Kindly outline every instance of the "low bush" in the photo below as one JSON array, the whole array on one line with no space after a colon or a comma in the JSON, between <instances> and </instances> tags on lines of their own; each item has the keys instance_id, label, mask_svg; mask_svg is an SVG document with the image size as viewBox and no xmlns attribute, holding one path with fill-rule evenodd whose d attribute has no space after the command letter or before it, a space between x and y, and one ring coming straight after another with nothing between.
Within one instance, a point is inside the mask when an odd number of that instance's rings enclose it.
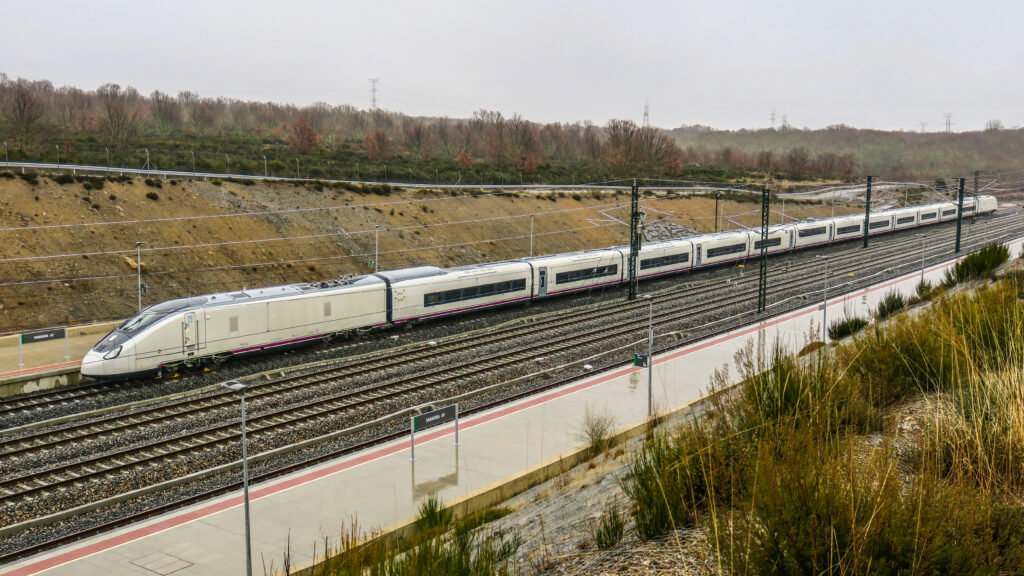
<instances>
[{"instance_id":1,"label":"low bush","mask_svg":"<svg viewBox=\"0 0 1024 576\"><path fill-rule=\"evenodd\" d=\"M53 181L61 185L65 185L75 183L76 181L75 177L69 174L59 174L53 177Z\"/></svg>"},{"instance_id":2,"label":"low bush","mask_svg":"<svg viewBox=\"0 0 1024 576\"><path fill-rule=\"evenodd\" d=\"M611 445L611 434L614 430L615 420L614 415L609 412L599 413L592 410L590 406L586 406L582 428L577 435L577 439L586 442L590 453L590 457L594 457L606 451Z\"/></svg>"},{"instance_id":3,"label":"low bush","mask_svg":"<svg viewBox=\"0 0 1024 576\"><path fill-rule=\"evenodd\" d=\"M902 294L896 290L892 290L885 295L879 304L875 314L876 317L883 320L903 310L906 306L906 301Z\"/></svg>"},{"instance_id":4,"label":"low bush","mask_svg":"<svg viewBox=\"0 0 1024 576\"><path fill-rule=\"evenodd\" d=\"M0 172L0 178L9 179L13 179L16 177L14 173L9 171L4 171Z\"/></svg>"},{"instance_id":5,"label":"low bush","mask_svg":"<svg viewBox=\"0 0 1024 576\"><path fill-rule=\"evenodd\" d=\"M445 530L452 526L453 518L453 513L451 509L444 506L444 505L436 494L431 494L420 503L416 523L417 527L422 531L428 531L440 529Z\"/></svg>"},{"instance_id":6,"label":"low bush","mask_svg":"<svg viewBox=\"0 0 1024 576\"><path fill-rule=\"evenodd\" d=\"M105 184L105 180L102 178L91 178L87 183L91 185L92 189L97 190L102 190Z\"/></svg>"},{"instance_id":7,"label":"low bush","mask_svg":"<svg viewBox=\"0 0 1024 576\"><path fill-rule=\"evenodd\" d=\"M625 531L625 522L621 514L617 505L613 503L603 512L598 520L594 530L594 539L599 550L608 550L614 548L623 538Z\"/></svg>"},{"instance_id":8,"label":"low bush","mask_svg":"<svg viewBox=\"0 0 1024 576\"><path fill-rule=\"evenodd\" d=\"M978 251L965 257L951 269L947 269L943 283L949 288L957 283L973 279L978 279L990 273L1006 262L1009 258L1009 249L1003 244L989 244Z\"/></svg>"},{"instance_id":9,"label":"low bush","mask_svg":"<svg viewBox=\"0 0 1024 576\"><path fill-rule=\"evenodd\" d=\"M156 201L159 200L159 195L155 192L151 191L146 194L146 198Z\"/></svg>"},{"instance_id":10,"label":"low bush","mask_svg":"<svg viewBox=\"0 0 1024 576\"><path fill-rule=\"evenodd\" d=\"M157 188L162 188L162 182L158 179L153 179L147 178L143 181L147 186Z\"/></svg>"},{"instance_id":11,"label":"low bush","mask_svg":"<svg viewBox=\"0 0 1024 576\"><path fill-rule=\"evenodd\" d=\"M849 317L842 320L839 320L831 324L828 328L828 334L830 339L837 340L850 336L858 332L868 325L868 320L858 317Z\"/></svg>"},{"instance_id":12,"label":"low bush","mask_svg":"<svg viewBox=\"0 0 1024 576\"><path fill-rule=\"evenodd\" d=\"M222 185L222 181L220 179L216 179L216 178L211 180L211 184L215 186L220 186Z\"/></svg>"}]
</instances>

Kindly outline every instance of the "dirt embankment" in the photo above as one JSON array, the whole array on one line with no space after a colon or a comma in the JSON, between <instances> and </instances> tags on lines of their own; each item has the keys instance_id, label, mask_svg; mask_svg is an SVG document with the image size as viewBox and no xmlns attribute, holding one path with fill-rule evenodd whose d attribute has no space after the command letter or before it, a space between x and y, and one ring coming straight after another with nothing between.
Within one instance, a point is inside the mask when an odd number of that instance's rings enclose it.
<instances>
[{"instance_id":1,"label":"dirt embankment","mask_svg":"<svg viewBox=\"0 0 1024 576\"><path fill-rule=\"evenodd\" d=\"M373 271L376 225L379 229L379 266L384 270L427 264L453 266L528 256L532 213L535 255L628 244L628 194L595 191L518 193L510 195L456 193L440 190L353 191L314 183L304 185L276 182L249 184L195 180L129 181L119 182L90 180L61 184L46 175L33 180L0 177L0 333L126 317L136 311L136 242L142 242L142 281L149 287L143 305L178 297L250 287L308 281ZM701 231L714 229L714 200L653 197L644 200L650 221L658 219ZM734 221L752 225L759 221L758 204L723 201L720 210ZM830 205L789 206L787 216L828 215ZM723 217L722 227L736 227Z\"/></svg>"}]
</instances>

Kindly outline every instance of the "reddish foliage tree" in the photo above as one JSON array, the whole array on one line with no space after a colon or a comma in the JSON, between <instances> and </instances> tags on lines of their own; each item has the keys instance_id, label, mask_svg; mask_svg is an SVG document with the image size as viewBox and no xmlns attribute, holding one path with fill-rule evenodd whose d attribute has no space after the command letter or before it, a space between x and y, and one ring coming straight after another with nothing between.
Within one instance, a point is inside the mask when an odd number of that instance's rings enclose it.
<instances>
[{"instance_id":1,"label":"reddish foliage tree","mask_svg":"<svg viewBox=\"0 0 1024 576\"><path fill-rule=\"evenodd\" d=\"M304 117L300 116L295 122L292 127L292 133L288 140L291 148L296 152L300 154L306 154L315 149L323 147L324 140L322 136L318 133L309 125Z\"/></svg>"},{"instance_id":2,"label":"reddish foliage tree","mask_svg":"<svg viewBox=\"0 0 1024 576\"><path fill-rule=\"evenodd\" d=\"M385 132L379 129L372 132L367 133L364 138L364 142L368 157L371 162L383 161L385 162L390 158L391 150L391 143L389 138Z\"/></svg>"},{"instance_id":3,"label":"reddish foliage tree","mask_svg":"<svg viewBox=\"0 0 1024 576\"><path fill-rule=\"evenodd\" d=\"M456 160L460 167L465 168L471 168L473 165L473 160L471 156L464 150L460 152L456 158Z\"/></svg>"}]
</instances>

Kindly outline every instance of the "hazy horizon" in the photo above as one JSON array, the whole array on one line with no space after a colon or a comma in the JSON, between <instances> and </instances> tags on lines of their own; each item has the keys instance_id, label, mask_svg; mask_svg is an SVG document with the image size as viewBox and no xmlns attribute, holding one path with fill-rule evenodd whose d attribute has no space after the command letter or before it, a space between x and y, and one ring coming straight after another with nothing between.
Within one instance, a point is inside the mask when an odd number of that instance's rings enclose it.
<instances>
[{"instance_id":1,"label":"hazy horizon","mask_svg":"<svg viewBox=\"0 0 1024 576\"><path fill-rule=\"evenodd\" d=\"M961 3L870 0L859 5L834 5L811 1L696 3L519 2L511 6L443 0L425 6L411 2L375 4L297 2L286 7L261 0L238 7L189 2L149 9L119 0L102 1L84 11L80 4L58 0L4 7L10 30L0 37L5 71L12 80L21 77L92 90L107 82L136 87L141 93L192 91L200 95L305 106L317 101L370 109L370 77L378 77L377 107L414 116L468 117L483 108L544 123L626 119L641 123L645 100L649 102L651 124L665 129L697 124L725 130L768 128L773 109L777 128L786 116L790 127L815 129L837 124L872 130L945 131L945 113L952 113L953 132L981 130L989 120L1000 120L1007 128L1024 124L1016 94L1024 87L1022 47L1012 39L1024 5L992 1L968 12Z\"/></svg>"}]
</instances>

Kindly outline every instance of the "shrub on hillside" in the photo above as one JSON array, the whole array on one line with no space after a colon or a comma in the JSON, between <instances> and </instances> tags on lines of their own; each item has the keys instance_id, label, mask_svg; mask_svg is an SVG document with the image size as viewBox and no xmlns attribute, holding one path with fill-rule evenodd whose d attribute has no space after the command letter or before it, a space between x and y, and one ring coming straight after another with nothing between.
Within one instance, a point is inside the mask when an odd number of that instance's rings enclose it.
<instances>
[{"instance_id":1,"label":"shrub on hillside","mask_svg":"<svg viewBox=\"0 0 1024 576\"><path fill-rule=\"evenodd\" d=\"M159 200L159 195L155 192L151 191L146 194L146 198L156 201Z\"/></svg>"},{"instance_id":2,"label":"shrub on hillside","mask_svg":"<svg viewBox=\"0 0 1024 576\"><path fill-rule=\"evenodd\" d=\"M967 256L951 269L947 269L943 283L948 287L964 281L981 278L999 267L1009 259L1009 249L1003 244L989 244L978 251Z\"/></svg>"},{"instance_id":3,"label":"shrub on hillside","mask_svg":"<svg viewBox=\"0 0 1024 576\"><path fill-rule=\"evenodd\" d=\"M903 310L906 306L906 301L902 294L896 290L892 290L886 294L882 301L880 302L876 312L876 317L883 320Z\"/></svg>"},{"instance_id":4,"label":"shrub on hillside","mask_svg":"<svg viewBox=\"0 0 1024 576\"><path fill-rule=\"evenodd\" d=\"M830 325L828 329L828 335L833 340L838 340L852 335L858 332L868 325L868 320L858 317L850 317L835 322Z\"/></svg>"},{"instance_id":5,"label":"shrub on hillside","mask_svg":"<svg viewBox=\"0 0 1024 576\"><path fill-rule=\"evenodd\" d=\"M61 185L65 185L74 183L76 181L75 177L69 174L59 174L53 177L53 181Z\"/></svg>"}]
</instances>

